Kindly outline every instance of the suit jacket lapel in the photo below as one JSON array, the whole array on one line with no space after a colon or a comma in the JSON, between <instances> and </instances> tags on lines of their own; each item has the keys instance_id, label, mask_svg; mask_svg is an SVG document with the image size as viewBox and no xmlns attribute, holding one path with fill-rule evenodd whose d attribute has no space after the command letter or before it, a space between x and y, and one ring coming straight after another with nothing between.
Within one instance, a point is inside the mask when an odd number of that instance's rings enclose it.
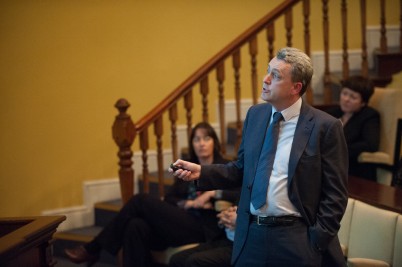
<instances>
[{"instance_id":1,"label":"suit jacket lapel","mask_svg":"<svg viewBox=\"0 0 402 267\"><path fill-rule=\"evenodd\" d=\"M314 126L314 118L310 107L303 102L302 105L298 122L296 128L291 150L289 161L288 178L289 180L288 185L290 185L295 173L295 170L298 162L305 149L311 133Z\"/></svg>"}]
</instances>

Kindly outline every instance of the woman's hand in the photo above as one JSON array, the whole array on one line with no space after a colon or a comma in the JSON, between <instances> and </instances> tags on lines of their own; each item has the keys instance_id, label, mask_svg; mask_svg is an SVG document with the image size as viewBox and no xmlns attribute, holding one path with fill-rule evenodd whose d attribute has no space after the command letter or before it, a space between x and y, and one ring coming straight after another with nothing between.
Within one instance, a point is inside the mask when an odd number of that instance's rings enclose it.
<instances>
[{"instance_id":1,"label":"woman's hand","mask_svg":"<svg viewBox=\"0 0 402 267\"><path fill-rule=\"evenodd\" d=\"M191 181L199 179L201 170L201 166L197 164L186 161L179 159L172 165L179 167L178 171L173 171L172 167L167 170L172 173L173 173L174 176L179 178L185 181Z\"/></svg>"},{"instance_id":2,"label":"woman's hand","mask_svg":"<svg viewBox=\"0 0 402 267\"><path fill-rule=\"evenodd\" d=\"M237 213L236 214L237 208L237 206L233 206L219 213L217 216L219 220L218 224L222 225L231 230L234 230L236 225Z\"/></svg>"},{"instance_id":3,"label":"woman's hand","mask_svg":"<svg viewBox=\"0 0 402 267\"><path fill-rule=\"evenodd\" d=\"M212 203L210 202L206 202L208 203L201 204L195 200L187 200L184 205L184 209L188 209L192 208L197 209L212 209L213 207Z\"/></svg>"},{"instance_id":4,"label":"woman's hand","mask_svg":"<svg viewBox=\"0 0 402 267\"><path fill-rule=\"evenodd\" d=\"M187 200L184 205L184 209L194 208L197 209L212 209L213 207L212 202L209 200L214 197L215 193L215 191L207 191L198 196L193 200Z\"/></svg>"},{"instance_id":5,"label":"woman's hand","mask_svg":"<svg viewBox=\"0 0 402 267\"><path fill-rule=\"evenodd\" d=\"M194 204L193 203L195 209L196 208L210 209L213 207L211 201L210 201L215 195L215 191L208 191L204 192L193 200Z\"/></svg>"}]
</instances>

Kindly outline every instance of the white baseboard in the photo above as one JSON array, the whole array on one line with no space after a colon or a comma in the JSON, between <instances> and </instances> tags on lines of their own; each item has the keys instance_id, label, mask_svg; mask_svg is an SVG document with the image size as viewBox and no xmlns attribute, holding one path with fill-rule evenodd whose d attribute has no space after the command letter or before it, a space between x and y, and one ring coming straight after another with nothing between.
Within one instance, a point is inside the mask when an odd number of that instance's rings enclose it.
<instances>
[{"instance_id":1,"label":"white baseboard","mask_svg":"<svg viewBox=\"0 0 402 267\"><path fill-rule=\"evenodd\" d=\"M94 181L85 181L83 184L84 204L81 206L76 206L44 211L43 210L42 215L64 215L68 218L58 227L58 230L63 231L75 228L89 226L94 224L94 204L101 201L106 201L114 199L120 198L120 186L118 178L114 178L110 179L105 179Z\"/></svg>"}]
</instances>

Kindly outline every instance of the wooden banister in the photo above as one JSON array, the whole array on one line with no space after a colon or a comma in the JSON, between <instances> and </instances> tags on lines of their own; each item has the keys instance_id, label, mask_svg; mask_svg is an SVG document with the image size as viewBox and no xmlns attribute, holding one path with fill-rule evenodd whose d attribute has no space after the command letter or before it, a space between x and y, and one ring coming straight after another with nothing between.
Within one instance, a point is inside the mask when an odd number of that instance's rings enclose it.
<instances>
[{"instance_id":1,"label":"wooden banister","mask_svg":"<svg viewBox=\"0 0 402 267\"><path fill-rule=\"evenodd\" d=\"M342 22L342 32L343 46L342 44L343 51L342 55L343 61L343 66L342 77L343 79L347 79L349 75L349 71L348 52L348 47L347 28L347 2L346 0L342 0L341 4Z\"/></svg>"},{"instance_id":2,"label":"wooden banister","mask_svg":"<svg viewBox=\"0 0 402 267\"><path fill-rule=\"evenodd\" d=\"M367 26L366 19L366 0L361 0L360 2L361 16L361 23L362 43L362 63L361 67L362 71L361 70L361 75L365 77L368 77L368 62L367 58L368 56L367 51L366 32L366 24Z\"/></svg>"},{"instance_id":3,"label":"wooden banister","mask_svg":"<svg viewBox=\"0 0 402 267\"><path fill-rule=\"evenodd\" d=\"M133 154L131 148L133 142L136 135L135 126L131 119L130 115L127 114L127 110L130 105L126 99L120 99L116 102L115 107L119 110L119 114L116 117L112 129L113 138L119 148L118 154L120 167L119 172L120 186L123 202L126 203L131 197L133 193L134 188L133 179L134 175L134 171L132 167L133 162L132 157Z\"/></svg>"}]
</instances>

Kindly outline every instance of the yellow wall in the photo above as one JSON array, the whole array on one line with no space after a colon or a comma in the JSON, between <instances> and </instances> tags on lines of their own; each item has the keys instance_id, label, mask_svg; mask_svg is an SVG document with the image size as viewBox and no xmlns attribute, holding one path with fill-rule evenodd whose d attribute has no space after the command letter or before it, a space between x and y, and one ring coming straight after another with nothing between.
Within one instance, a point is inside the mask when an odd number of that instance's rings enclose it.
<instances>
[{"instance_id":1,"label":"yellow wall","mask_svg":"<svg viewBox=\"0 0 402 267\"><path fill-rule=\"evenodd\" d=\"M125 97L132 103L130 111L135 121L142 116L209 58L240 33L278 4L281 0L219 0L171 0L127 1L90 0L78 1L63 0L51 1L5 0L0 3L0 216L16 216L39 215L40 211L78 205L82 204L82 181L117 177L117 150L111 138L111 126L117 111L112 107L118 98ZM321 27L321 17L311 17L311 25ZM321 50L321 40L313 39L312 49ZM319 10L321 1L312 0L312 8ZM392 18L397 25L397 13ZM334 12L333 17L339 17L339 12ZM339 5L331 3L337 11ZM398 0L386 2L396 4ZM369 23L377 24L378 19Z\"/></svg>"}]
</instances>

